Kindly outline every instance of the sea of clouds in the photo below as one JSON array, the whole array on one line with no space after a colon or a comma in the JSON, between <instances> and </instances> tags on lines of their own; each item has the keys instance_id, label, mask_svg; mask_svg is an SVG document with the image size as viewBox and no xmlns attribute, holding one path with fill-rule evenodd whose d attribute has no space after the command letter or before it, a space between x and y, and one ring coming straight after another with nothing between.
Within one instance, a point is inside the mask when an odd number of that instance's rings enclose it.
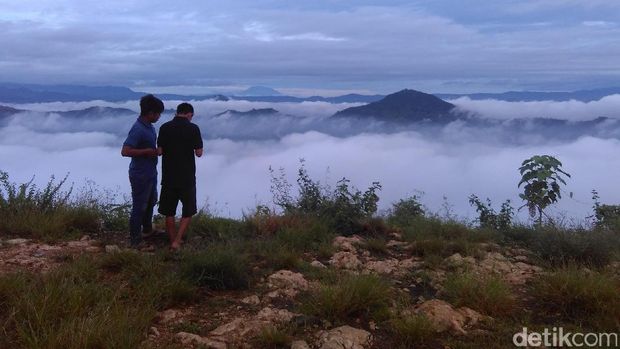
<instances>
[{"instance_id":1,"label":"sea of clouds","mask_svg":"<svg viewBox=\"0 0 620 349\"><path fill-rule=\"evenodd\" d=\"M551 154L563 162L565 170L572 175L560 204L554 206L550 214L580 223L592 213L591 189L597 189L604 203L620 203L620 188L616 179L620 177L620 141L616 138L583 137L564 142L539 140L532 142L509 143L489 133L487 138L457 125L448 125L437 135L414 129L383 131L379 126L374 133L362 127L359 132L338 134L315 129L319 122L337 111L357 104L333 104L320 102L290 103L271 103L239 101L199 101L193 103L196 109L195 121L201 126L205 140L205 156L197 160L198 196L199 204L207 204L215 214L238 217L259 204L271 204L269 167L285 170L290 182L294 184L299 160L303 158L312 177L333 186L338 179L346 177L362 191L374 181L382 183L380 209L384 210L399 199L422 192L421 201L430 211L473 220L476 211L468 204L468 196L472 194L491 199L497 209L505 199L510 199L515 207L521 206L518 168L523 160L535 154ZM118 103L95 101L82 103L48 103L11 106L29 111L14 116L0 123L0 170L7 171L14 182L29 181L35 174L35 182L44 185L52 174L61 178L68 173L68 181L75 183L76 188L91 180L101 187L125 194L130 192L127 174L129 159L120 156L121 145L136 116L138 101ZM459 108L495 118L553 116L583 120L603 116L615 116L620 108L620 97L612 96L597 102L516 102L455 100ZM254 108L274 108L287 115L286 121L263 119L238 121L226 131L278 129L278 137L231 137L209 134L217 121L211 116L232 109L243 111ZM130 109L127 113L105 115L94 118L71 118L62 116L59 112L88 108L92 106L102 106ZM179 101L165 101L168 109L173 109ZM160 125L172 116L168 111L156 125ZM358 127L349 121L337 127ZM526 221L527 215L524 209L518 217ZM296 121L308 127L293 127ZM220 128L225 127L227 120L220 120Z\"/></svg>"}]
</instances>

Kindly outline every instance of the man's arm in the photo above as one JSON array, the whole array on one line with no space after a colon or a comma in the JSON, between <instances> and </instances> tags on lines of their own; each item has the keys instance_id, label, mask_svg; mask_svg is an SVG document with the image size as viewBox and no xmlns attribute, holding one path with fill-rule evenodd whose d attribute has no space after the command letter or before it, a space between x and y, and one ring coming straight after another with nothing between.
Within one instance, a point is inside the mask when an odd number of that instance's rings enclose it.
<instances>
[{"instance_id":1,"label":"man's arm","mask_svg":"<svg viewBox=\"0 0 620 349\"><path fill-rule=\"evenodd\" d=\"M121 150L121 155L125 157L157 157L158 155L158 150L153 148L141 149L139 149L133 148L127 145L123 145L122 149Z\"/></svg>"},{"instance_id":2,"label":"man's arm","mask_svg":"<svg viewBox=\"0 0 620 349\"><path fill-rule=\"evenodd\" d=\"M203 155L203 143L201 134L200 130L198 126L195 126L194 143L195 156L200 157Z\"/></svg>"}]
</instances>

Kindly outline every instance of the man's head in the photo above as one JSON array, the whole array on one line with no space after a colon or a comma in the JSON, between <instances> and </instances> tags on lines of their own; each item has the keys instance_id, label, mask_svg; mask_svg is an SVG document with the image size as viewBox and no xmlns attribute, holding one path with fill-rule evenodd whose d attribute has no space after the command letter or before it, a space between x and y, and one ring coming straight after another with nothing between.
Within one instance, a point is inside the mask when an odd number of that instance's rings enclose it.
<instances>
[{"instance_id":1,"label":"man's head","mask_svg":"<svg viewBox=\"0 0 620 349\"><path fill-rule=\"evenodd\" d=\"M178 117L184 117L190 119L192 118L194 113L194 109L192 105L188 103L182 103L177 106L176 115Z\"/></svg>"},{"instance_id":2,"label":"man's head","mask_svg":"<svg viewBox=\"0 0 620 349\"><path fill-rule=\"evenodd\" d=\"M157 122L160 116L164 109L164 105L162 101L156 97L150 94L143 96L140 100L140 105L141 111L140 116L144 118L148 121L152 123Z\"/></svg>"}]
</instances>

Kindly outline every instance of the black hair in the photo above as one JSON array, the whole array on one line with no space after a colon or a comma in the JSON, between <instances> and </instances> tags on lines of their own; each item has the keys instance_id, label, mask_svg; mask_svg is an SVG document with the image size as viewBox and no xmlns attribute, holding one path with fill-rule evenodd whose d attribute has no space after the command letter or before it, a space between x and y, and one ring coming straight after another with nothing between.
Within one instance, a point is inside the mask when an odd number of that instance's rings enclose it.
<instances>
[{"instance_id":1,"label":"black hair","mask_svg":"<svg viewBox=\"0 0 620 349\"><path fill-rule=\"evenodd\" d=\"M140 100L140 105L141 111L140 115L145 116L151 113L160 114L164 111L164 105L162 101L158 98L151 94L143 96Z\"/></svg>"},{"instance_id":2,"label":"black hair","mask_svg":"<svg viewBox=\"0 0 620 349\"><path fill-rule=\"evenodd\" d=\"M181 114L194 113L194 109L192 105L188 103L182 103L177 106L176 114Z\"/></svg>"}]
</instances>

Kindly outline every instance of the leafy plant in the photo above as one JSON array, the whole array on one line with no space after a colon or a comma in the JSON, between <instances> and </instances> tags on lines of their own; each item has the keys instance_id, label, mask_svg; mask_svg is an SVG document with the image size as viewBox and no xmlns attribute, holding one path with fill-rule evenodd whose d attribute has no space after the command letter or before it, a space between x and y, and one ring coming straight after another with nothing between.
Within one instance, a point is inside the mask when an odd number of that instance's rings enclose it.
<instances>
[{"instance_id":1,"label":"leafy plant","mask_svg":"<svg viewBox=\"0 0 620 349\"><path fill-rule=\"evenodd\" d=\"M491 200L487 198L487 204L483 203L476 195L472 194L469 198L470 205L474 206L479 214L478 220L482 228L488 228L500 230L503 230L510 227L514 211L513 207L510 204L510 200L506 200L502 205L499 213L496 213L492 206Z\"/></svg>"},{"instance_id":2,"label":"leafy plant","mask_svg":"<svg viewBox=\"0 0 620 349\"><path fill-rule=\"evenodd\" d=\"M521 207L527 206L531 217L535 217L538 212L538 224L541 225L545 208L558 201L561 197L560 183L566 185L566 183L562 176L563 175L570 178L571 175L561 169L562 163L557 159L548 155L537 155L525 160L524 160L519 170L522 177L517 187L525 184L523 193L518 196L527 203Z\"/></svg>"},{"instance_id":3,"label":"leafy plant","mask_svg":"<svg viewBox=\"0 0 620 349\"><path fill-rule=\"evenodd\" d=\"M332 190L327 186L322 186L321 183L312 179L305 168L305 162L302 158L297 178L298 194L295 198L291 193L292 186L288 182L282 168L277 176L275 171L270 168L271 178L271 189L274 203L278 206L288 215L300 215L320 217L329 221L334 229L343 235L349 235L357 229L362 219L372 217L376 212L379 199L377 192L381 190L380 182L374 182L367 190L363 192L351 186L349 179L343 178L337 182L336 188Z\"/></svg>"},{"instance_id":4,"label":"leafy plant","mask_svg":"<svg viewBox=\"0 0 620 349\"><path fill-rule=\"evenodd\" d=\"M596 190L592 190L592 198L594 202L593 207L595 222L596 226L602 228L612 229L616 227L620 226L620 205L609 205L601 204L599 200L600 198ZM592 219L592 216L588 217Z\"/></svg>"}]
</instances>

